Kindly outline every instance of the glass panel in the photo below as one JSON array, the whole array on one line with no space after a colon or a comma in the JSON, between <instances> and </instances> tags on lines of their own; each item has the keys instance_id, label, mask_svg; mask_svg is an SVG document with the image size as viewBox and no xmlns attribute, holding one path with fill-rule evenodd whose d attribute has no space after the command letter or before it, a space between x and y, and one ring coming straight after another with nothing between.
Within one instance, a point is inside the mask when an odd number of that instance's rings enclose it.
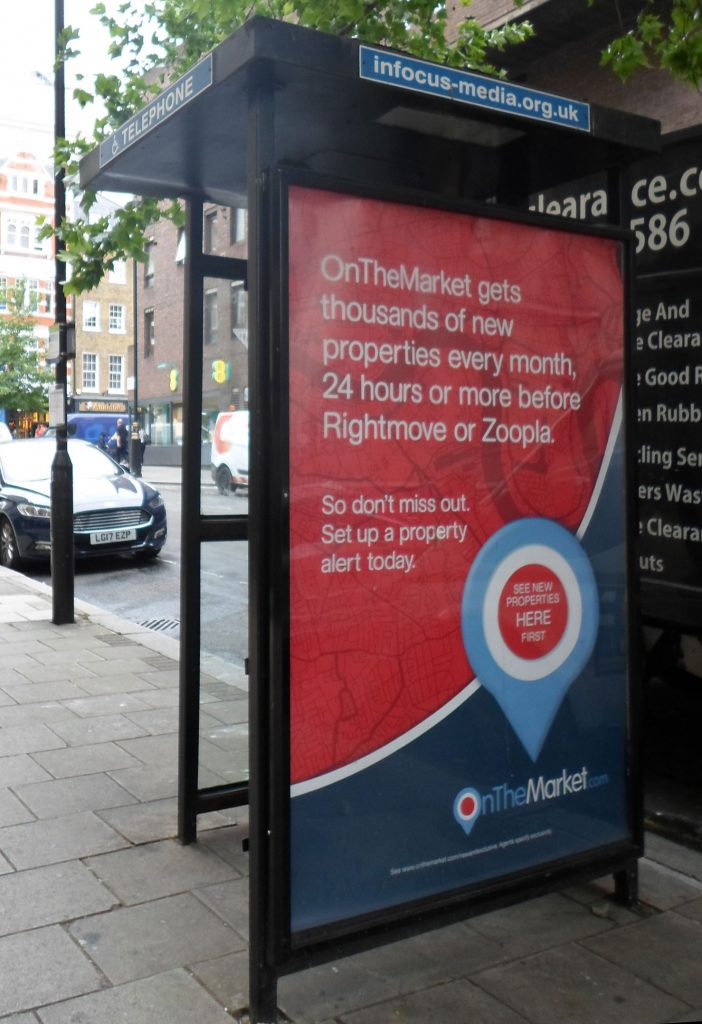
<instances>
[{"instance_id":1,"label":"glass panel","mask_svg":"<svg viewBox=\"0 0 702 1024\"><path fill-rule=\"evenodd\" d=\"M248 415L248 297L243 280L206 278L204 282L202 416L201 425L202 461L201 513L205 515L239 515L245 511L241 499L248 492L249 446Z\"/></svg>"},{"instance_id":2,"label":"glass panel","mask_svg":"<svg viewBox=\"0 0 702 1024\"><path fill-rule=\"evenodd\" d=\"M201 550L201 660L200 748L198 789L248 780L248 685L243 664L248 652L248 544L244 541L202 543ZM248 499L240 498L237 503L246 507ZM227 500L218 495L220 503Z\"/></svg>"}]
</instances>

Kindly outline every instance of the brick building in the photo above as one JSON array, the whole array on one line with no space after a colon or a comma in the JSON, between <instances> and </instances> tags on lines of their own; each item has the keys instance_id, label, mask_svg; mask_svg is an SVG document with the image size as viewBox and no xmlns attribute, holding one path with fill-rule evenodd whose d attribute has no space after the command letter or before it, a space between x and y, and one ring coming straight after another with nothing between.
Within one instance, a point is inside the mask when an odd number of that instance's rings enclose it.
<instances>
[{"instance_id":1,"label":"brick building","mask_svg":"<svg viewBox=\"0 0 702 1024\"><path fill-rule=\"evenodd\" d=\"M146 246L146 262L137 266L137 356L135 377L139 415L155 446L179 446L182 440L183 422L183 320L184 264L187 257L184 230L163 219L148 231ZM247 296L244 279L235 282L209 278L205 283L203 337L204 351L202 439L206 444L219 412L232 408L244 409L248 404L248 363ZM213 255L246 258L246 213L244 209L209 205L204 209L203 246L205 252Z\"/></svg>"},{"instance_id":2,"label":"brick building","mask_svg":"<svg viewBox=\"0 0 702 1024\"><path fill-rule=\"evenodd\" d=\"M507 69L511 81L587 102L600 104L658 119L664 134L699 124L702 119L702 101L698 92L683 84L674 81L668 73L651 70L637 71L624 85L611 70L600 65L600 55L610 41L632 27L643 5L641 0L620 0L616 3L597 3L590 6L586 0L528 0L517 10L512 0L473 0L468 14L486 28L498 27L509 21L529 20L536 29L535 38L495 56L495 63ZM449 6L449 34L466 18L466 8L454 0Z\"/></svg>"},{"instance_id":3,"label":"brick building","mask_svg":"<svg viewBox=\"0 0 702 1024\"><path fill-rule=\"evenodd\" d=\"M105 412L128 413L128 357L133 344L133 281L132 262L120 261L105 276L96 289L78 296L76 300L76 361L69 369L72 394L71 409L77 412Z\"/></svg>"},{"instance_id":4,"label":"brick building","mask_svg":"<svg viewBox=\"0 0 702 1024\"><path fill-rule=\"evenodd\" d=\"M52 222L54 209L54 184L53 171L31 153L21 152L0 161L0 317L8 317L16 301L33 324L37 350L41 358L45 351L50 327L54 321L54 292L55 268L52 242L39 239L40 226L37 217L43 217ZM23 420L21 416L22 410L12 410L21 415L18 424L21 432L28 432L31 426L29 419Z\"/></svg>"}]
</instances>

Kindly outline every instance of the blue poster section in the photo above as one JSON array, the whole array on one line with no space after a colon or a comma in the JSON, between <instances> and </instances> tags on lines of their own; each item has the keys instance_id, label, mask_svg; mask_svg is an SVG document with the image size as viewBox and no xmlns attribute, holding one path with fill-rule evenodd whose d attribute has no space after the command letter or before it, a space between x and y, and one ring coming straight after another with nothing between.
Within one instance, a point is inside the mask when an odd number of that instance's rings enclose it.
<instances>
[{"instance_id":1,"label":"blue poster section","mask_svg":"<svg viewBox=\"0 0 702 1024\"><path fill-rule=\"evenodd\" d=\"M623 533L624 514L622 449L616 446L595 511L580 543L592 566L599 602L598 630L590 657L565 694L536 757L531 756L500 705L486 688L480 688L451 714L427 732L379 762L330 785L291 799L291 929L293 934L500 878L631 838L626 796L627 689L626 682L626 566Z\"/></svg>"}]
</instances>

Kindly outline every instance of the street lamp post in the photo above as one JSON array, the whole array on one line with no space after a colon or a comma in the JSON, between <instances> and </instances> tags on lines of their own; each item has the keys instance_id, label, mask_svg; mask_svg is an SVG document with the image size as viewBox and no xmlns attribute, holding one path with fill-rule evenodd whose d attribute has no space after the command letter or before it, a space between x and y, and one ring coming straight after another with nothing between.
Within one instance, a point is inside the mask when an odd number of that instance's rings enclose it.
<instances>
[{"instance_id":1,"label":"street lamp post","mask_svg":"<svg viewBox=\"0 0 702 1024\"><path fill-rule=\"evenodd\" d=\"M74 622L74 547L73 522L73 476L67 441L67 398L68 330L66 322L66 302L63 284L65 264L59 257L65 246L57 236L55 248L55 316L59 339L55 373L55 403L51 411L56 420L56 449L51 472L51 565L52 587L52 623L65 624ZM54 143L65 137L65 106L63 57L61 51L61 39L64 27L63 0L55 0L55 48L56 60L54 83ZM57 227L64 219L66 213L64 171L59 166L55 174L55 223Z\"/></svg>"}]
</instances>

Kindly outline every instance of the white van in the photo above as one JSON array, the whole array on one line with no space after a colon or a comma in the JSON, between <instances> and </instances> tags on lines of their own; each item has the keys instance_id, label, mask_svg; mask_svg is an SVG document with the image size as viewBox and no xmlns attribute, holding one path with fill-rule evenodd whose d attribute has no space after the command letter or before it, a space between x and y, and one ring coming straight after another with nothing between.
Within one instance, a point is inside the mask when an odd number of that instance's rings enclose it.
<instances>
[{"instance_id":1,"label":"white van","mask_svg":"<svg viewBox=\"0 0 702 1024\"><path fill-rule=\"evenodd\" d=\"M218 415L213 434L211 457L211 473L220 493L227 494L240 487L248 488L249 474L249 410L242 411L224 412Z\"/></svg>"}]
</instances>

